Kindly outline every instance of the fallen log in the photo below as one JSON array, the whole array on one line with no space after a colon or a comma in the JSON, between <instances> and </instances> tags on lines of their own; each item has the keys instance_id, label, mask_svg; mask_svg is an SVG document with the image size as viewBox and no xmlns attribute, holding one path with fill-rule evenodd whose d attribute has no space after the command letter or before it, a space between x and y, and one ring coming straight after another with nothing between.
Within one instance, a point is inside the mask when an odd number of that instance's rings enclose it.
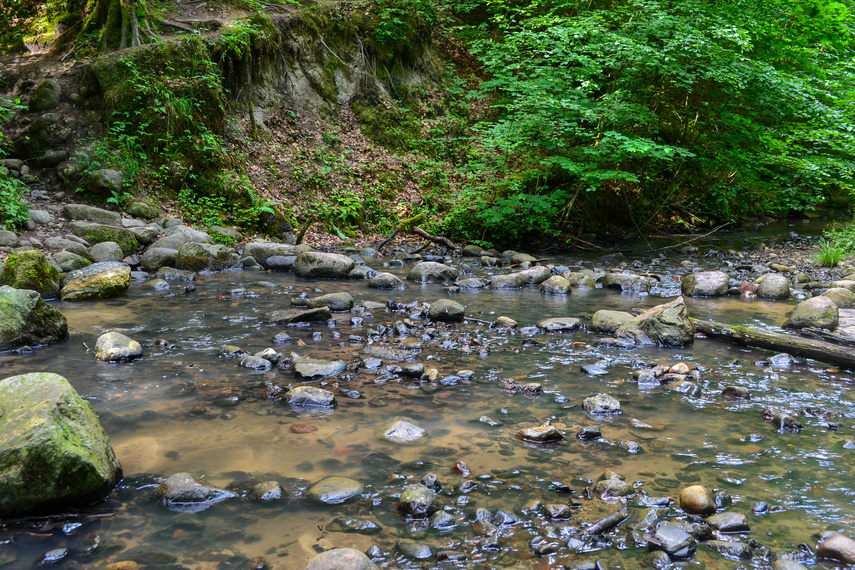
<instances>
[{"instance_id":1,"label":"fallen log","mask_svg":"<svg viewBox=\"0 0 855 570\"><path fill-rule=\"evenodd\" d=\"M849 369L855 369L855 353L850 346L846 346L822 340L804 338L799 336L758 330L743 326L730 326L717 322L694 319L692 321L697 331L709 337L726 341L735 344L755 348L787 353L793 356L807 358Z\"/></svg>"},{"instance_id":2,"label":"fallen log","mask_svg":"<svg viewBox=\"0 0 855 570\"><path fill-rule=\"evenodd\" d=\"M408 231L410 227L423 221L425 217L425 213L421 213L409 219L402 220L398 225L384 241L377 245L376 250L379 252L395 238L399 232L404 231L404 232Z\"/></svg>"},{"instance_id":3,"label":"fallen log","mask_svg":"<svg viewBox=\"0 0 855 570\"><path fill-rule=\"evenodd\" d=\"M457 245L449 239L442 236L435 236L431 234L416 226L415 226L410 229L411 233L418 235L423 238L433 242L444 246L452 250L459 249Z\"/></svg>"}]
</instances>

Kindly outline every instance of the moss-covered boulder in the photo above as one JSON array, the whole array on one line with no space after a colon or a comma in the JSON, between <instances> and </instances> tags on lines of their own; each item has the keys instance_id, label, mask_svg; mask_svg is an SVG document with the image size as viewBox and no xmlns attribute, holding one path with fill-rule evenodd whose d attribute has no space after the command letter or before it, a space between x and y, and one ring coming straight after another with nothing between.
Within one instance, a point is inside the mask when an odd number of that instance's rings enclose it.
<instances>
[{"instance_id":1,"label":"moss-covered boulder","mask_svg":"<svg viewBox=\"0 0 855 570\"><path fill-rule=\"evenodd\" d=\"M36 291L30 290L16 289L5 285L0 287L0 350L8 350L19 346L45 344L66 338L68 334L67 320L59 311L46 303Z\"/></svg>"},{"instance_id":2,"label":"moss-covered boulder","mask_svg":"<svg viewBox=\"0 0 855 570\"><path fill-rule=\"evenodd\" d=\"M61 299L66 301L110 298L124 294L128 289L130 282L130 267L126 264L118 262L99 262L78 270L73 271L67 276L61 291Z\"/></svg>"},{"instance_id":3,"label":"moss-covered boulder","mask_svg":"<svg viewBox=\"0 0 855 570\"><path fill-rule=\"evenodd\" d=\"M818 296L806 300L796 306L784 324L785 328L799 329L811 327L832 330L837 329L839 322L839 311L837 305L828 296Z\"/></svg>"},{"instance_id":4,"label":"moss-covered boulder","mask_svg":"<svg viewBox=\"0 0 855 570\"><path fill-rule=\"evenodd\" d=\"M125 228L84 221L77 221L69 223L69 228L72 233L92 244L104 242L113 242L117 243L125 255L129 255L137 251L139 244L134 233Z\"/></svg>"},{"instance_id":5,"label":"moss-covered boulder","mask_svg":"<svg viewBox=\"0 0 855 570\"><path fill-rule=\"evenodd\" d=\"M45 79L38 84L33 90L27 103L29 111L37 113L47 111L56 108L60 101L62 91L59 82L53 79Z\"/></svg>"},{"instance_id":6,"label":"moss-covered boulder","mask_svg":"<svg viewBox=\"0 0 855 570\"><path fill-rule=\"evenodd\" d=\"M67 380L59 375L47 373L31 373L0 380L0 516L5 517L32 513L57 512L67 507L82 506L101 500L121 480L122 472L108 437L89 404L81 398Z\"/></svg>"},{"instance_id":7,"label":"moss-covered boulder","mask_svg":"<svg viewBox=\"0 0 855 570\"><path fill-rule=\"evenodd\" d=\"M132 216L147 220L151 220L160 216L161 214L160 209L155 206L142 202L133 202L126 208L126 212Z\"/></svg>"},{"instance_id":8,"label":"moss-covered boulder","mask_svg":"<svg viewBox=\"0 0 855 570\"><path fill-rule=\"evenodd\" d=\"M42 252L35 250L28 250L11 255L0 273L0 285L6 285L18 289L27 289L36 291L45 299L57 298L59 294L61 282L59 272L49 261Z\"/></svg>"},{"instance_id":9,"label":"moss-covered boulder","mask_svg":"<svg viewBox=\"0 0 855 570\"><path fill-rule=\"evenodd\" d=\"M638 345L657 345L665 347L681 347L692 343L694 339L694 327L689 319L683 297L679 297L675 300L655 307L638 316L631 319L620 326L615 333L617 338Z\"/></svg>"},{"instance_id":10,"label":"moss-covered boulder","mask_svg":"<svg viewBox=\"0 0 855 570\"><path fill-rule=\"evenodd\" d=\"M191 242L183 245L179 248L175 257L175 267L182 270L193 271L218 271L240 267L240 257L225 246L220 244L208 244Z\"/></svg>"}]
</instances>

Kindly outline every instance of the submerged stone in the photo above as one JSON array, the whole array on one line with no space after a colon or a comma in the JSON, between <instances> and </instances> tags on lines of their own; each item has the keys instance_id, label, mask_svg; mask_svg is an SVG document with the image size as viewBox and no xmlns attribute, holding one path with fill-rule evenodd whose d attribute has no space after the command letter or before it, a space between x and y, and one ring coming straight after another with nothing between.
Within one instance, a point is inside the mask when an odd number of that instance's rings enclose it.
<instances>
[{"instance_id":1,"label":"submerged stone","mask_svg":"<svg viewBox=\"0 0 855 570\"><path fill-rule=\"evenodd\" d=\"M535 443L553 443L563 440L564 436L553 426L536 426L532 427L524 428L517 432L516 438L525 441Z\"/></svg>"},{"instance_id":2,"label":"submerged stone","mask_svg":"<svg viewBox=\"0 0 855 570\"><path fill-rule=\"evenodd\" d=\"M302 386L291 389L284 397L287 404L293 407L307 407L330 408L336 406L336 400L333 393L324 389L307 386Z\"/></svg>"},{"instance_id":3,"label":"submerged stone","mask_svg":"<svg viewBox=\"0 0 855 570\"><path fill-rule=\"evenodd\" d=\"M381 437L383 439L397 443L409 443L421 439L427 435L427 431L416 425L403 420L396 420L389 424L382 430Z\"/></svg>"},{"instance_id":4,"label":"submerged stone","mask_svg":"<svg viewBox=\"0 0 855 570\"><path fill-rule=\"evenodd\" d=\"M325 504L339 504L358 496L363 492L364 488L361 483L351 478L336 476L331 476L323 479L312 485L306 492L306 496L315 501Z\"/></svg>"},{"instance_id":5,"label":"submerged stone","mask_svg":"<svg viewBox=\"0 0 855 570\"><path fill-rule=\"evenodd\" d=\"M200 512L219 502L236 497L234 493L205 484L188 473L183 472L170 475L155 491L155 496L162 501L164 505L173 510L185 512Z\"/></svg>"},{"instance_id":6,"label":"submerged stone","mask_svg":"<svg viewBox=\"0 0 855 570\"><path fill-rule=\"evenodd\" d=\"M401 495L398 502L398 511L405 516L412 518L428 518L430 515L439 510L439 502L434 492L421 484L415 484L407 487Z\"/></svg>"},{"instance_id":7,"label":"submerged stone","mask_svg":"<svg viewBox=\"0 0 855 570\"><path fill-rule=\"evenodd\" d=\"M302 378L308 378L332 376L343 372L346 368L346 363L342 360L323 360L300 356L292 352L291 357L295 373Z\"/></svg>"},{"instance_id":8,"label":"submerged stone","mask_svg":"<svg viewBox=\"0 0 855 570\"><path fill-rule=\"evenodd\" d=\"M365 554L357 550L349 548L334 548L334 549L324 552L315 557L307 566L305 570L380 570Z\"/></svg>"},{"instance_id":9,"label":"submerged stone","mask_svg":"<svg viewBox=\"0 0 855 570\"><path fill-rule=\"evenodd\" d=\"M37 291L16 289L5 285L0 287L0 350L7 350L24 345L36 345L45 344L66 338L68 334L67 320L64 315L43 300Z\"/></svg>"}]
</instances>

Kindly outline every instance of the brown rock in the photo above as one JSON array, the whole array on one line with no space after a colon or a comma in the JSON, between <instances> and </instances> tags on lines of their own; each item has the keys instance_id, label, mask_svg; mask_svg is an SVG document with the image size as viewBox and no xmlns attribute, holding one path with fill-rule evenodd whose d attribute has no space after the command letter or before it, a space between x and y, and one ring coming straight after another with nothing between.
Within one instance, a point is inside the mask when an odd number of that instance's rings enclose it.
<instances>
[{"instance_id":1,"label":"brown rock","mask_svg":"<svg viewBox=\"0 0 855 570\"><path fill-rule=\"evenodd\" d=\"M816 551L817 557L837 560L849 564L855 564L855 541L841 534L834 534L819 544Z\"/></svg>"},{"instance_id":2,"label":"brown rock","mask_svg":"<svg viewBox=\"0 0 855 570\"><path fill-rule=\"evenodd\" d=\"M692 485L681 490L679 496L679 502L680 506L684 511L695 514L708 515L715 513L716 509L715 503L708 490L703 485Z\"/></svg>"}]
</instances>

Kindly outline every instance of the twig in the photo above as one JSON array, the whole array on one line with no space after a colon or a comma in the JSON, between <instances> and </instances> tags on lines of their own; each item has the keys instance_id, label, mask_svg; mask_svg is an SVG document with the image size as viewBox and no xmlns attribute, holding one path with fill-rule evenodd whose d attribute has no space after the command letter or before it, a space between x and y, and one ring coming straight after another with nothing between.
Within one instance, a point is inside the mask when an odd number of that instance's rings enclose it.
<instances>
[{"instance_id":1,"label":"twig","mask_svg":"<svg viewBox=\"0 0 855 570\"><path fill-rule=\"evenodd\" d=\"M492 321L488 321L466 316L468 317L464 317L465 320L488 326L490 326L494 323Z\"/></svg>"},{"instance_id":2,"label":"twig","mask_svg":"<svg viewBox=\"0 0 855 570\"><path fill-rule=\"evenodd\" d=\"M192 28L190 28L176 23L161 19L156 20L162 25L165 26L181 30L187 32L192 33L196 31Z\"/></svg>"},{"instance_id":3,"label":"twig","mask_svg":"<svg viewBox=\"0 0 855 570\"><path fill-rule=\"evenodd\" d=\"M696 236L691 239L672 245L662 247L662 248L655 249L652 251L659 251L676 248L693 242L697 240L711 235L721 229L731 224L729 222L720 225L709 232L708 233Z\"/></svg>"}]
</instances>

